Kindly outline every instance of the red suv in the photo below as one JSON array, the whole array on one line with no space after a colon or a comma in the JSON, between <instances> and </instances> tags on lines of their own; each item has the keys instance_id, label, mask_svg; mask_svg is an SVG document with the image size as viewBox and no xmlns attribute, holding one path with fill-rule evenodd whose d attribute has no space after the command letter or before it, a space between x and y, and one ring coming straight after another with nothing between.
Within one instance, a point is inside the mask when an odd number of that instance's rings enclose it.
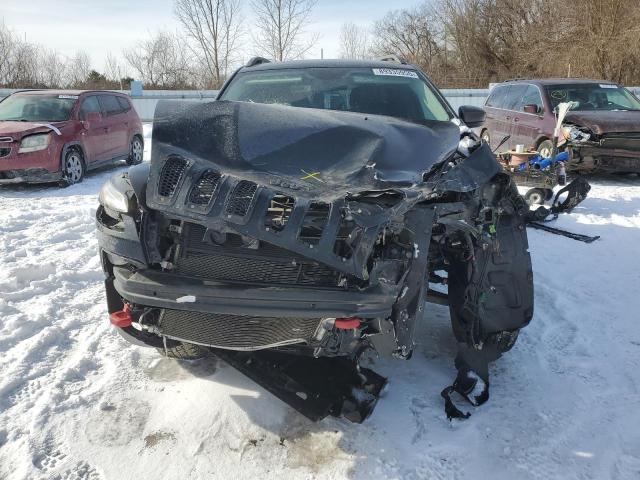
<instances>
[{"instance_id":1,"label":"red suv","mask_svg":"<svg viewBox=\"0 0 640 480\"><path fill-rule=\"evenodd\" d=\"M25 182L40 183L57 181L64 186L81 182L86 171L118 160L125 160L130 164L140 163L143 158L143 145L142 124L127 95L113 92L32 90L14 93L0 102L0 184Z\"/></svg>"},{"instance_id":2,"label":"red suv","mask_svg":"<svg viewBox=\"0 0 640 480\"><path fill-rule=\"evenodd\" d=\"M485 104L486 120L481 133L483 139L495 148L505 136L510 135L509 140L502 146L504 150L513 149L517 143L538 151L544 157L551 156L552 139L556 121L554 111L560 102L574 102L574 106L565 117L562 141L570 151L572 159L568 166L569 170L612 172L640 172L640 101L628 90L616 84L604 81L573 79L545 79L508 81L494 86Z\"/></svg>"}]
</instances>

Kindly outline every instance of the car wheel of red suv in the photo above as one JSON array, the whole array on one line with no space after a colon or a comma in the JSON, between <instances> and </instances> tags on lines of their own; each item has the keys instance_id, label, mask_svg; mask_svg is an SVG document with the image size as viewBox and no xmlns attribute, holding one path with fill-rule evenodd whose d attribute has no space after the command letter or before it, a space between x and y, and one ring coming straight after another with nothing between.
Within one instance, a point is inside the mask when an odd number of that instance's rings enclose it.
<instances>
[{"instance_id":1,"label":"car wheel of red suv","mask_svg":"<svg viewBox=\"0 0 640 480\"><path fill-rule=\"evenodd\" d=\"M82 154L77 149L70 149L65 155L62 167L62 177L60 185L64 187L78 183L83 180L86 170Z\"/></svg>"},{"instance_id":2,"label":"car wheel of red suv","mask_svg":"<svg viewBox=\"0 0 640 480\"><path fill-rule=\"evenodd\" d=\"M135 136L131 141L129 157L127 160L127 165L137 165L143 161L143 153L144 149L142 140L139 136Z\"/></svg>"}]
</instances>

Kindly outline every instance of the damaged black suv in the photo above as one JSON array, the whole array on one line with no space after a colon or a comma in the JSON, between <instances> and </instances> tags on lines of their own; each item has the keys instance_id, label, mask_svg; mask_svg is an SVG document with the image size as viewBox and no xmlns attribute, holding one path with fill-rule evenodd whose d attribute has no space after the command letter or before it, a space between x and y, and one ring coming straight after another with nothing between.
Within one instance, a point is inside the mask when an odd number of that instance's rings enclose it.
<instances>
[{"instance_id":1,"label":"damaged black suv","mask_svg":"<svg viewBox=\"0 0 640 480\"><path fill-rule=\"evenodd\" d=\"M386 379L357 364L360 356L370 348L403 360L412 357L416 324L430 319L425 301L449 305L453 332L459 344L456 381L443 392L448 417L463 416L448 396L455 390L475 406L488 399L488 363L513 346L519 331L533 316L532 271L524 219L527 207L489 149L470 131L484 122L483 110L462 106L457 115L420 69L396 61L303 61L272 63L258 57L237 71L221 89L217 102L160 101L154 116L151 161L114 176L102 189L96 218L110 320L130 342L155 347L169 357L192 358L208 353L221 357L310 418L319 419L330 413L361 422L372 410Z\"/></svg>"}]
</instances>

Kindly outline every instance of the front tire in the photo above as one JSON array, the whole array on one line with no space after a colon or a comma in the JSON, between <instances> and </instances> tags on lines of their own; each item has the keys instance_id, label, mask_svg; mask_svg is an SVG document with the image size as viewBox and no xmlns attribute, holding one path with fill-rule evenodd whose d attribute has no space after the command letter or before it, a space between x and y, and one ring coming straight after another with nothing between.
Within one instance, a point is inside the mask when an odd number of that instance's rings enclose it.
<instances>
[{"instance_id":1,"label":"front tire","mask_svg":"<svg viewBox=\"0 0 640 480\"><path fill-rule=\"evenodd\" d=\"M490 148L491 146L491 137L489 132L486 128L485 130L483 130L480 137L482 141L488 145Z\"/></svg>"},{"instance_id":2,"label":"front tire","mask_svg":"<svg viewBox=\"0 0 640 480\"><path fill-rule=\"evenodd\" d=\"M62 178L60 182L60 187L66 187L81 182L84 178L86 170L84 159L80 151L74 148L67 151L64 157L62 165Z\"/></svg>"},{"instance_id":3,"label":"front tire","mask_svg":"<svg viewBox=\"0 0 640 480\"><path fill-rule=\"evenodd\" d=\"M526 192L525 197L526 202L531 206L536 205L543 205L548 194L545 190L537 188L533 188Z\"/></svg>"},{"instance_id":4,"label":"front tire","mask_svg":"<svg viewBox=\"0 0 640 480\"><path fill-rule=\"evenodd\" d=\"M206 354L206 349L198 345L189 343L182 342L177 345L166 349L158 348L157 349L160 354L169 358L185 360L192 360L204 357Z\"/></svg>"},{"instance_id":5,"label":"front tire","mask_svg":"<svg viewBox=\"0 0 640 480\"><path fill-rule=\"evenodd\" d=\"M143 140L139 137L141 136L135 135L131 142L129 156L127 160L127 165L135 165L140 164L143 160L144 151L144 147Z\"/></svg>"}]
</instances>

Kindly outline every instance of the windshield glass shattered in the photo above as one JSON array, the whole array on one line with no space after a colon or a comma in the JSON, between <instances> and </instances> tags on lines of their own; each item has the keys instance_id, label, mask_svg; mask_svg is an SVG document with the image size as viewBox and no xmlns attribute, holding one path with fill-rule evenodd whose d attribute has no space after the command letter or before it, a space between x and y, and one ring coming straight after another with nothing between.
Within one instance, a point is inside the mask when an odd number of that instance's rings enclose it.
<instances>
[{"instance_id":1,"label":"windshield glass shattered","mask_svg":"<svg viewBox=\"0 0 640 480\"><path fill-rule=\"evenodd\" d=\"M232 81L222 96L223 100L279 104L297 107L348 111L389 116L416 121L434 120L439 121L449 121L452 117L444 104L429 85L414 70L386 68L306 68L304 69L281 69L239 73Z\"/></svg>"},{"instance_id":2,"label":"windshield glass shattered","mask_svg":"<svg viewBox=\"0 0 640 480\"><path fill-rule=\"evenodd\" d=\"M589 111L598 110L602 111L625 110L640 110L640 102L627 90L614 84L571 84L555 85L546 87L554 110L559 103L566 102L577 102L577 106L571 109L579 111Z\"/></svg>"},{"instance_id":3,"label":"windshield glass shattered","mask_svg":"<svg viewBox=\"0 0 640 480\"><path fill-rule=\"evenodd\" d=\"M77 96L64 96L14 95L8 97L0 103L0 121L52 122L68 120L72 109L77 100Z\"/></svg>"}]
</instances>

